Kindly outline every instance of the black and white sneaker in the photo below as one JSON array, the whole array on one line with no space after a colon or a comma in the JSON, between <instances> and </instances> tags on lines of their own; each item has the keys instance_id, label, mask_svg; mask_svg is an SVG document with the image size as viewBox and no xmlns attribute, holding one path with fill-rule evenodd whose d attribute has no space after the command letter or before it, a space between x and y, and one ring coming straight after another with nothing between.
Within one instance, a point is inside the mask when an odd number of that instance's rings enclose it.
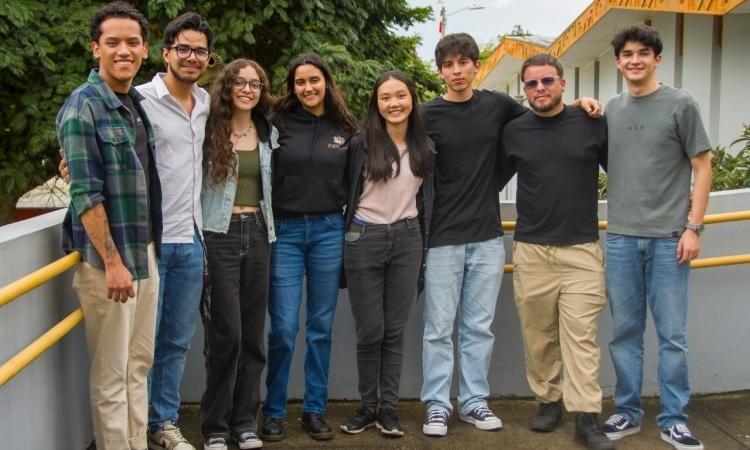
<instances>
[{"instance_id":1,"label":"black and white sneaker","mask_svg":"<svg viewBox=\"0 0 750 450\"><path fill-rule=\"evenodd\" d=\"M357 411L354 417L347 419L344 423L340 425L340 429L346 433L351 434L358 434L366 429L375 425L376 415L374 409L367 407L360 407Z\"/></svg>"},{"instance_id":2,"label":"black and white sneaker","mask_svg":"<svg viewBox=\"0 0 750 450\"><path fill-rule=\"evenodd\" d=\"M636 434L640 432L640 425L631 422L623 416L619 414L614 414L608 418L606 422L602 425L601 429L611 441L614 441L630 435Z\"/></svg>"},{"instance_id":3,"label":"black and white sneaker","mask_svg":"<svg viewBox=\"0 0 750 450\"><path fill-rule=\"evenodd\" d=\"M378 412L375 424L382 434L393 437L400 437L404 435L404 432L399 420L396 410L393 408L381 408Z\"/></svg>"},{"instance_id":4,"label":"black and white sneaker","mask_svg":"<svg viewBox=\"0 0 750 450\"><path fill-rule=\"evenodd\" d=\"M476 407L467 414L458 416L463 421L473 424L478 429L486 431L496 431L502 429L502 421L485 405Z\"/></svg>"},{"instance_id":5,"label":"black and white sneaker","mask_svg":"<svg viewBox=\"0 0 750 450\"><path fill-rule=\"evenodd\" d=\"M445 436L447 432L448 413L441 409L432 409L427 412L425 423L423 425L423 434L430 436Z\"/></svg>"},{"instance_id":6,"label":"black and white sneaker","mask_svg":"<svg viewBox=\"0 0 750 450\"><path fill-rule=\"evenodd\" d=\"M669 443L679 450L702 450L704 447L702 443L694 437L688 428L684 423L678 423L660 431L661 439Z\"/></svg>"}]
</instances>

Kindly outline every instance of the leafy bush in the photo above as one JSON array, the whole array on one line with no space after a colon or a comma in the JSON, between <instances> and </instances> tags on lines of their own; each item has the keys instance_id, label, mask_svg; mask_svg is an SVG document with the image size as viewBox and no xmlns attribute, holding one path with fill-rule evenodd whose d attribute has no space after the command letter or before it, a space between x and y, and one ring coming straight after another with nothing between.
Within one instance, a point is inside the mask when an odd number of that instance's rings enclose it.
<instances>
[{"instance_id":1,"label":"leafy bush","mask_svg":"<svg viewBox=\"0 0 750 450\"><path fill-rule=\"evenodd\" d=\"M741 136L730 145L730 147L736 144L744 144L744 147L734 156L726 152L725 148L718 146L712 150L712 166L713 172L712 191L718 191L735 189L750 188L750 126L743 124L743 132Z\"/></svg>"}]
</instances>

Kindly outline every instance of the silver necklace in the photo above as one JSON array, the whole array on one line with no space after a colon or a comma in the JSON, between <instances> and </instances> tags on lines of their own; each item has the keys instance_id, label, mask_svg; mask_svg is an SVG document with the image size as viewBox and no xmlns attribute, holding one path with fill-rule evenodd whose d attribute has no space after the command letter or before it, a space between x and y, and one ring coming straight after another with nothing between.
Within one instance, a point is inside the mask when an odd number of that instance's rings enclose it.
<instances>
[{"instance_id":1,"label":"silver necklace","mask_svg":"<svg viewBox=\"0 0 750 450\"><path fill-rule=\"evenodd\" d=\"M247 129L241 132L237 133L232 132L232 136L236 138L236 139L240 139L248 135L255 130L255 127L251 124Z\"/></svg>"}]
</instances>

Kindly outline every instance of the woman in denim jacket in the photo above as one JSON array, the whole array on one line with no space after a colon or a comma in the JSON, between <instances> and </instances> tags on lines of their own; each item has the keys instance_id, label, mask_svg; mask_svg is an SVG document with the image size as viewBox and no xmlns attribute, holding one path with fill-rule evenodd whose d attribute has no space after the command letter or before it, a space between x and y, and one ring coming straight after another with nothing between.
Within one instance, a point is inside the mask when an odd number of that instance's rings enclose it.
<instances>
[{"instance_id":1,"label":"woman in denim jacket","mask_svg":"<svg viewBox=\"0 0 750 450\"><path fill-rule=\"evenodd\" d=\"M204 183L201 197L208 268L210 293L203 308L207 381L201 404L201 430L204 437L204 449L227 449L226 440L235 439L241 449L262 447L262 442L258 439L256 419L260 403L260 378L266 362L263 341L269 282L270 249L275 237L271 200L271 166L272 152L277 146L278 132L266 118L270 104L267 75L255 61L238 59L225 66L218 74L211 87L211 110L207 125L204 149Z\"/></svg>"}]
</instances>

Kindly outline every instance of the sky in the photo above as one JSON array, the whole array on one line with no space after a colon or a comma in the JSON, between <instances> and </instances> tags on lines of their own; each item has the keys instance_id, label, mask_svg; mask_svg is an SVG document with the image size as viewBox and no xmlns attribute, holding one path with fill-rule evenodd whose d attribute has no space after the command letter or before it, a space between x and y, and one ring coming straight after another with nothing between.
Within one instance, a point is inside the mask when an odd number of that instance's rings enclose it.
<instances>
[{"instance_id":1,"label":"sky","mask_svg":"<svg viewBox=\"0 0 750 450\"><path fill-rule=\"evenodd\" d=\"M465 32L474 36L481 49L486 43L493 41L498 34L509 33L516 24L521 25L523 29L537 35L556 37L570 25L574 19L590 5L592 0L445 0L445 7L448 15L446 33ZM440 6L439 0L407 0L411 6L433 6L433 19L406 30L405 34L416 34L422 37L422 44L418 49L419 56L428 62L434 58L434 48L439 39L438 25ZM484 6L481 10L459 10L473 5Z\"/></svg>"}]
</instances>

